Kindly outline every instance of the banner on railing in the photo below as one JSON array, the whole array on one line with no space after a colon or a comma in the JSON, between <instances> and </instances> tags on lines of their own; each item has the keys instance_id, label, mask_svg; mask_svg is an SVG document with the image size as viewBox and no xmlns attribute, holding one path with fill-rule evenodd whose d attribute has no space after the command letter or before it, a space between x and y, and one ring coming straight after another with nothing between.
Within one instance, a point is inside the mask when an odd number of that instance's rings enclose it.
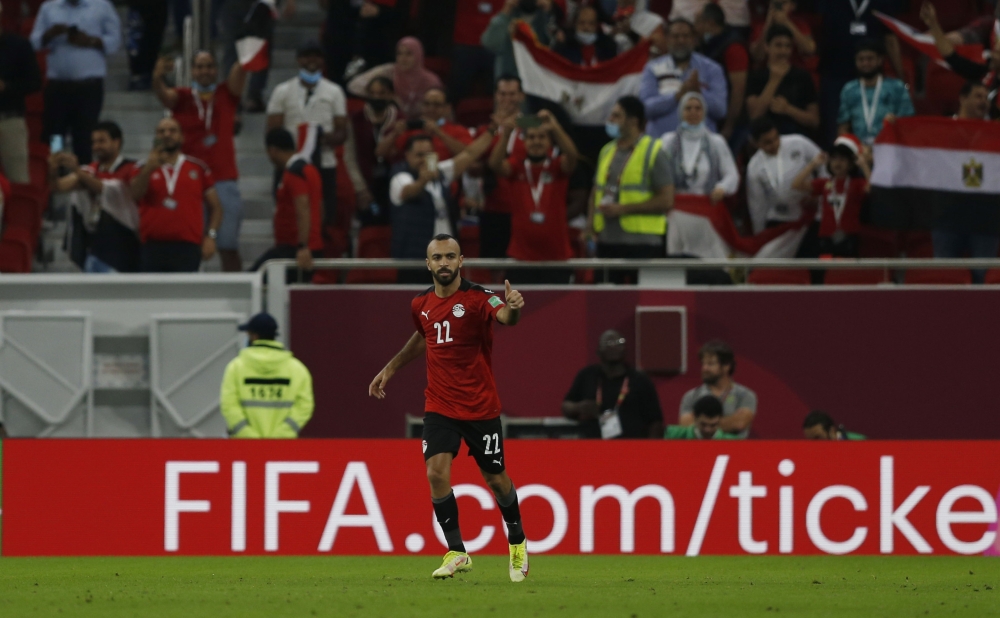
<instances>
[{"instance_id":1,"label":"banner on railing","mask_svg":"<svg viewBox=\"0 0 1000 618\"><path fill-rule=\"evenodd\" d=\"M516 484L531 553L586 554L996 554L1000 445L995 442L744 442L728 444L652 441L511 441L506 444L505 463ZM441 554L447 550L434 519L418 440L311 440L289 441L155 440L9 440L4 444L2 552L6 556L54 555ZM454 463L453 484L460 506L462 530L470 553L506 554L503 520L472 459L462 453Z\"/></svg>"}]
</instances>

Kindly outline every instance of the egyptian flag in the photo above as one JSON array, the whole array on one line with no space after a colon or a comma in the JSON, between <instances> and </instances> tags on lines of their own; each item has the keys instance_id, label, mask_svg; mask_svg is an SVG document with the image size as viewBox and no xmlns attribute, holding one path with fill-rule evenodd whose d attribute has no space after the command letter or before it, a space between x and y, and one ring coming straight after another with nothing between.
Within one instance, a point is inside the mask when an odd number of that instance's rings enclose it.
<instances>
[{"instance_id":1,"label":"egyptian flag","mask_svg":"<svg viewBox=\"0 0 1000 618\"><path fill-rule=\"evenodd\" d=\"M257 0L250 9L245 20L242 34L235 44L239 61L243 69L248 72L255 72L267 69L269 65L269 47L273 34L277 17L276 0Z\"/></svg>"},{"instance_id":2,"label":"egyptian flag","mask_svg":"<svg viewBox=\"0 0 1000 618\"><path fill-rule=\"evenodd\" d=\"M649 41L644 39L632 49L608 61L587 67L576 65L542 45L528 25L522 22L517 24L512 40L516 64L522 81L524 93L559 103L577 125L603 126L617 99L623 96L638 93L642 71L649 57Z\"/></svg>"},{"instance_id":3,"label":"egyptian flag","mask_svg":"<svg viewBox=\"0 0 1000 618\"><path fill-rule=\"evenodd\" d=\"M874 11L873 14L891 31L902 40L941 65L950 68L938 51L931 34L918 32L914 28L879 11ZM961 45L954 47L957 54L977 63L984 62L983 45Z\"/></svg>"},{"instance_id":4,"label":"egyptian flag","mask_svg":"<svg viewBox=\"0 0 1000 618\"><path fill-rule=\"evenodd\" d=\"M296 142L298 146L297 153L301 155L305 158L313 165L318 168L322 168L322 153L321 142L323 134L322 128L318 123L312 122L298 124L296 135Z\"/></svg>"},{"instance_id":5,"label":"egyptian flag","mask_svg":"<svg viewBox=\"0 0 1000 618\"><path fill-rule=\"evenodd\" d=\"M1000 124L981 120L919 116L898 119L894 122L885 124L874 145L874 167L871 179L871 212L873 225L895 229L948 229L961 232L1000 233Z\"/></svg>"},{"instance_id":6,"label":"egyptian flag","mask_svg":"<svg viewBox=\"0 0 1000 618\"><path fill-rule=\"evenodd\" d=\"M815 218L815 210L805 212L800 220L769 228L754 236L744 237L740 235L726 207L720 204L712 205L707 196L678 194L675 198L674 207L670 214L667 235L667 251L669 255L683 255L705 258L753 257L760 258L789 258L795 256L809 225Z\"/></svg>"}]
</instances>

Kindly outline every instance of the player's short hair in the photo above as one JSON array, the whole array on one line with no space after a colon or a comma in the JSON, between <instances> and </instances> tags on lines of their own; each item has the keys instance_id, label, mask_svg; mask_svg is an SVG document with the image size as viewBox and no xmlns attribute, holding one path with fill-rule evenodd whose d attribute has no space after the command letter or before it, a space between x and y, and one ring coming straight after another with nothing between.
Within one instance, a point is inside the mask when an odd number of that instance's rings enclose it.
<instances>
[{"instance_id":1,"label":"player's short hair","mask_svg":"<svg viewBox=\"0 0 1000 618\"><path fill-rule=\"evenodd\" d=\"M710 418L717 418L723 416L723 407L721 401L713 395L705 395L697 400L694 404L693 409L694 417L703 416Z\"/></svg>"},{"instance_id":2,"label":"player's short hair","mask_svg":"<svg viewBox=\"0 0 1000 618\"><path fill-rule=\"evenodd\" d=\"M729 376L735 375L736 365L736 361L734 353L731 347L721 340L713 340L704 344L699 351L699 360L703 360L705 356L715 356L721 366L730 366Z\"/></svg>"},{"instance_id":3,"label":"player's short hair","mask_svg":"<svg viewBox=\"0 0 1000 618\"><path fill-rule=\"evenodd\" d=\"M291 133L286 129L282 127L275 127L268 131L265 137L265 148L273 147L283 151L295 151L295 142Z\"/></svg>"},{"instance_id":4,"label":"player's short hair","mask_svg":"<svg viewBox=\"0 0 1000 618\"><path fill-rule=\"evenodd\" d=\"M835 421L827 412L820 410L813 410L806 415L803 424L803 430L817 425L821 425L824 431L828 431L836 425Z\"/></svg>"},{"instance_id":5,"label":"player's short hair","mask_svg":"<svg viewBox=\"0 0 1000 618\"><path fill-rule=\"evenodd\" d=\"M987 89L987 86L981 82L972 80L969 80L964 83L959 93L961 98L967 98L971 93L974 89L979 88Z\"/></svg>"},{"instance_id":6,"label":"player's short hair","mask_svg":"<svg viewBox=\"0 0 1000 618\"><path fill-rule=\"evenodd\" d=\"M777 128L773 121L767 116L763 116L751 122L750 129L751 136L755 140L759 140L764 135L771 132Z\"/></svg>"},{"instance_id":7,"label":"player's short hair","mask_svg":"<svg viewBox=\"0 0 1000 618\"><path fill-rule=\"evenodd\" d=\"M97 123L93 130L95 132L99 131L107 133L110 139L117 141L123 141L123 134L119 125L112 121L105 120Z\"/></svg>"},{"instance_id":8,"label":"player's short hair","mask_svg":"<svg viewBox=\"0 0 1000 618\"><path fill-rule=\"evenodd\" d=\"M644 130L646 123L646 118L645 107L641 100L637 97L632 95L628 95L618 99L617 104L621 107L625 114L626 118L635 118L638 122L639 129Z\"/></svg>"},{"instance_id":9,"label":"player's short hair","mask_svg":"<svg viewBox=\"0 0 1000 618\"><path fill-rule=\"evenodd\" d=\"M448 234L443 233L435 235L430 242L439 242L454 241L459 247L459 253L461 253L461 248L460 243L458 239Z\"/></svg>"},{"instance_id":10,"label":"player's short hair","mask_svg":"<svg viewBox=\"0 0 1000 618\"><path fill-rule=\"evenodd\" d=\"M788 27L781 24L773 24L768 30L766 34L766 43L770 44L773 39L780 37L786 37L794 41L794 36L792 32Z\"/></svg>"},{"instance_id":11,"label":"player's short hair","mask_svg":"<svg viewBox=\"0 0 1000 618\"><path fill-rule=\"evenodd\" d=\"M725 15L723 9L717 4L710 2L702 9L702 17L718 26L725 26Z\"/></svg>"},{"instance_id":12,"label":"player's short hair","mask_svg":"<svg viewBox=\"0 0 1000 618\"><path fill-rule=\"evenodd\" d=\"M407 139L405 143L404 152L408 153L412 151L414 145L419 142L424 141L432 143L433 141L429 135L422 133L418 133L411 136Z\"/></svg>"}]
</instances>

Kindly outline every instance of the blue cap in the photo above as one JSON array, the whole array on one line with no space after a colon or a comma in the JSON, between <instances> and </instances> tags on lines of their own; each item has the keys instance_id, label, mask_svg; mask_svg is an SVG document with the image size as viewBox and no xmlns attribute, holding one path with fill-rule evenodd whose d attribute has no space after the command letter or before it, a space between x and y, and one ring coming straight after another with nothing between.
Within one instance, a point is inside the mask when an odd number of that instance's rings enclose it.
<instances>
[{"instance_id":1,"label":"blue cap","mask_svg":"<svg viewBox=\"0 0 1000 618\"><path fill-rule=\"evenodd\" d=\"M244 331L256 334L263 339L272 340L277 336L278 326L276 320L269 314L265 312L261 312L251 317L249 321L239 326L237 330Z\"/></svg>"}]
</instances>

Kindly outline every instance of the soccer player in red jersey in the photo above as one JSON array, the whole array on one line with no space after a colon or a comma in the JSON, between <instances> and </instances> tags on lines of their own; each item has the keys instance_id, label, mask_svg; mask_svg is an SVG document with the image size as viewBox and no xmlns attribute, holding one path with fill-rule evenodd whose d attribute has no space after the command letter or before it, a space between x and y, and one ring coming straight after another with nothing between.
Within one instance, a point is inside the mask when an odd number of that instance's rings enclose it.
<instances>
[{"instance_id":1,"label":"soccer player in red jersey","mask_svg":"<svg viewBox=\"0 0 1000 618\"><path fill-rule=\"evenodd\" d=\"M509 575L513 582L522 582L528 574L528 557L515 488L505 469L499 398L491 367L492 321L512 326L518 322L524 303L522 296L505 281L505 300L488 289L463 279L460 274L463 259L457 239L445 234L434 236L427 249L427 264L435 283L411 302L411 314L416 330L403 348L374 379L368 393L379 399L385 399L385 386L397 370L422 355L426 355L428 381L423 434L423 451L434 510L449 547L441 567L433 572L433 578L453 577L454 573L471 571L472 563L461 538L457 504L450 482L451 465L464 439L487 484L493 492L507 527L510 554Z\"/></svg>"}]
</instances>

